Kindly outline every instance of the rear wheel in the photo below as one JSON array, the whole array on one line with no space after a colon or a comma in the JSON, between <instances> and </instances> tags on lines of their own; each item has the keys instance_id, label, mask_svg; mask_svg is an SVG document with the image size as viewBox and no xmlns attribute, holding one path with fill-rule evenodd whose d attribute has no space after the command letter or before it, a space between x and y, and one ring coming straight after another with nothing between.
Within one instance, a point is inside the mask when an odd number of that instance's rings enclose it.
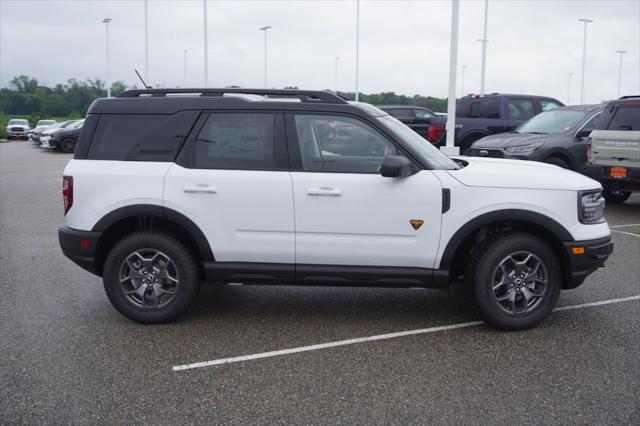
<instances>
[{"instance_id":1,"label":"rear wheel","mask_svg":"<svg viewBox=\"0 0 640 426\"><path fill-rule=\"evenodd\" d=\"M62 152L67 153L74 153L76 141L73 139L64 139L64 140L60 142L59 147Z\"/></svg>"},{"instance_id":2,"label":"rear wheel","mask_svg":"<svg viewBox=\"0 0 640 426\"><path fill-rule=\"evenodd\" d=\"M549 315L556 303L561 289L561 270L555 253L545 242L532 235L521 233L501 234L490 237L475 250L467 271L474 286L475 295L482 318L490 325L505 330L517 330L529 328L541 322Z\"/></svg>"},{"instance_id":3,"label":"rear wheel","mask_svg":"<svg viewBox=\"0 0 640 426\"><path fill-rule=\"evenodd\" d=\"M621 204L625 202L630 196L632 192L627 190L622 190L614 188L604 188L603 195L607 203L614 204Z\"/></svg>"},{"instance_id":4,"label":"rear wheel","mask_svg":"<svg viewBox=\"0 0 640 426\"><path fill-rule=\"evenodd\" d=\"M169 235L150 231L143 231L125 237L112 248L106 259L103 270L103 282L108 298L116 309L128 318L141 323L162 323L172 321L187 310L196 296L200 285L199 269L193 256L186 246Z\"/></svg>"}]
</instances>

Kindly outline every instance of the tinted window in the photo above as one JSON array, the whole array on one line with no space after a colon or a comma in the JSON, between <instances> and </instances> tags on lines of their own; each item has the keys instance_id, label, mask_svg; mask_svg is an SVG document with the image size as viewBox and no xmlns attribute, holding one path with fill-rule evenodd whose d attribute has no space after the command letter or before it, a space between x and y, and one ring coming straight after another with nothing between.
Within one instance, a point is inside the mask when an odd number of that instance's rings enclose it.
<instances>
[{"instance_id":1,"label":"tinted window","mask_svg":"<svg viewBox=\"0 0 640 426\"><path fill-rule=\"evenodd\" d=\"M533 100L527 99L509 99L508 104L508 109L510 118L517 120L526 120L536 115L536 113Z\"/></svg>"},{"instance_id":2,"label":"tinted window","mask_svg":"<svg viewBox=\"0 0 640 426\"><path fill-rule=\"evenodd\" d=\"M106 160L161 161L173 161L181 145L199 113L198 111L185 111L171 115L104 114L100 116L93 138L90 145L87 158L91 159Z\"/></svg>"},{"instance_id":3,"label":"tinted window","mask_svg":"<svg viewBox=\"0 0 640 426\"><path fill-rule=\"evenodd\" d=\"M456 117L466 118L467 116L468 118L471 113L471 105L472 101L468 98L464 98L466 99L462 99L457 103L456 108Z\"/></svg>"},{"instance_id":4,"label":"tinted window","mask_svg":"<svg viewBox=\"0 0 640 426\"><path fill-rule=\"evenodd\" d=\"M464 107L457 108L456 112L456 116L460 117L477 118L488 118L495 119L499 118L499 103L497 98L475 98L471 101L468 101Z\"/></svg>"},{"instance_id":5,"label":"tinted window","mask_svg":"<svg viewBox=\"0 0 640 426\"><path fill-rule=\"evenodd\" d=\"M556 110L552 111L543 112L537 115L518 127L516 131L520 133L561 134L570 131L586 118L587 112L576 110Z\"/></svg>"},{"instance_id":6,"label":"tinted window","mask_svg":"<svg viewBox=\"0 0 640 426\"><path fill-rule=\"evenodd\" d=\"M389 114L393 116L394 117L402 119L407 119L416 118L410 109L400 109L394 108L388 110Z\"/></svg>"},{"instance_id":7,"label":"tinted window","mask_svg":"<svg viewBox=\"0 0 640 426\"><path fill-rule=\"evenodd\" d=\"M273 114L253 113L216 113L210 115L197 137L196 145L195 168L237 169L254 169L265 170L274 168L274 122L275 118Z\"/></svg>"},{"instance_id":8,"label":"tinted window","mask_svg":"<svg viewBox=\"0 0 640 426\"><path fill-rule=\"evenodd\" d=\"M640 130L640 108L626 107L619 107L616 112L614 116L608 127L609 130L633 130L635 131Z\"/></svg>"},{"instance_id":9,"label":"tinted window","mask_svg":"<svg viewBox=\"0 0 640 426\"><path fill-rule=\"evenodd\" d=\"M378 173L383 158L387 155L398 155L397 149L379 133L361 121L346 117L315 115L302 115L296 114L295 123L299 148L301 155L303 169L308 171L329 172L364 173Z\"/></svg>"}]
</instances>

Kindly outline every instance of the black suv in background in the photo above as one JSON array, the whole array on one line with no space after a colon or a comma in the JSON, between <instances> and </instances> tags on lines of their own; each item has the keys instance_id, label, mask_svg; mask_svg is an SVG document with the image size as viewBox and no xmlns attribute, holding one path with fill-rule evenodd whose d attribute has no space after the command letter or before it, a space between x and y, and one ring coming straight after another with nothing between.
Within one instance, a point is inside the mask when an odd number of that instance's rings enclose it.
<instances>
[{"instance_id":1,"label":"black suv in background","mask_svg":"<svg viewBox=\"0 0 640 426\"><path fill-rule=\"evenodd\" d=\"M466 152L475 141L489 135L508 132L513 130L523 123L539 113L564 106L564 104L554 98L529 95L492 93L488 95L468 95L458 100L456 107L456 121L455 146L459 146L462 153ZM444 145L446 138L445 126L447 118L435 118L431 120L428 140L438 146Z\"/></svg>"},{"instance_id":2,"label":"black suv in background","mask_svg":"<svg viewBox=\"0 0 640 426\"><path fill-rule=\"evenodd\" d=\"M408 126L417 133L429 141L429 131L431 120L438 117L436 113L426 108L412 105L376 105L377 107L386 112Z\"/></svg>"},{"instance_id":3,"label":"black suv in background","mask_svg":"<svg viewBox=\"0 0 640 426\"><path fill-rule=\"evenodd\" d=\"M545 162L561 167L579 171L586 165L588 157L588 135L596 128L602 109L602 105L573 105L542 112L520 126L515 131L488 136L476 141L466 153L470 156L503 158Z\"/></svg>"}]
</instances>

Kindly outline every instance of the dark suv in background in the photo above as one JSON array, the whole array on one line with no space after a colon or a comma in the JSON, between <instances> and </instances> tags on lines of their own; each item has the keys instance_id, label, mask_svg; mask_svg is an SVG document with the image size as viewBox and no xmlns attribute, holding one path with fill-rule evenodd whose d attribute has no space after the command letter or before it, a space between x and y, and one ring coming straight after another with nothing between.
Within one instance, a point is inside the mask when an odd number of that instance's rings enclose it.
<instances>
[{"instance_id":1,"label":"dark suv in background","mask_svg":"<svg viewBox=\"0 0 640 426\"><path fill-rule=\"evenodd\" d=\"M429 141L429 131L431 120L438 117L436 113L426 108L412 105L375 105L379 108L397 119L409 127L417 133Z\"/></svg>"},{"instance_id":2,"label":"dark suv in background","mask_svg":"<svg viewBox=\"0 0 640 426\"><path fill-rule=\"evenodd\" d=\"M487 136L475 142L467 152L468 156L490 157L539 161L578 171L584 167L588 158L588 135L596 128L602 109L602 105L577 105L558 108L540 113L511 132Z\"/></svg>"},{"instance_id":3,"label":"dark suv in background","mask_svg":"<svg viewBox=\"0 0 640 426\"><path fill-rule=\"evenodd\" d=\"M565 105L554 98L529 95L492 93L487 95L467 95L458 101L456 107L456 121L455 146L459 146L462 153L466 152L475 141L489 135L508 132L513 130L523 123L541 112L558 108ZM447 118L435 118L431 120L428 140L438 146L444 145L446 138L445 126Z\"/></svg>"}]
</instances>

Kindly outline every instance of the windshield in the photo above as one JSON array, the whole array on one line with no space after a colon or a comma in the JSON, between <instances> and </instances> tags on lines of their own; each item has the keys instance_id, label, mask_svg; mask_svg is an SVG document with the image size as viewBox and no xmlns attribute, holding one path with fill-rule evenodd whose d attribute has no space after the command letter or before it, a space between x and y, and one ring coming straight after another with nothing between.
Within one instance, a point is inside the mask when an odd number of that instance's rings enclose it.
<instances>
[{"instance_id":1,"label":"windshield","mask_svg":"<svg viewBox=\"0 0 640 426\"><path fill-rule=\"evenodd\" d=\"M71 120L69 121L63 122L59 127L63 128L67 128L71 126L78 121L76 120Z\"/></svg>"},{"instance_id":2,"label":"windshield","mask_svg":"<svg viewBox=\"0 0 640 426\"><path fill-rule=\"evenodd\" d=\"M54 124L56 122L53 120L40 120L37 122L37 126L46 126Z\"/></svg>"},{"instance_id":3,"label":"windshield","mask_svg":"<svg viewBox=\"0 0 640 426\"><path fill-rule=\"evenodd\" d=\"M516 133L530 133L553 134L561 134L570 131L587 116L587 111L567 110L550 110L552 111L543 112L535 116L516 129Z\"/></svg>"},{"instance_id":4,"label":"windshield","mask_svg":"<svg viewBox=\"0 0 640 426\"><path fill-rule=\"evenodd\" d=\"M23 125L28 126L28 121L25 119L11 119L10 121L9 119L8 125Z\"/></svg>"},{"instance_id":5,"label":"windshield","mask_svg":"<svg viewBox=\"0 0 640 426\"><path fill-rule=\"evenodd\" d=\"M395 118L385 114L385 116L375 117L388 127L404 142L411 146L416 154L420 155L421 159L435 169L444 169L451 170L459 168L457 164L410 128Z\"/></svg>"},{"instance_id":6,"label":"windshield","mask_svg":"<svg viewBox=\"0 0 640 426\"><path fill-rule=\"evenodd\" d=\"M68 127L71 129L76 129L83 126L84 120L77 120L79 121L75 122L70 126Z\"/></svg>"}]
</instances>

